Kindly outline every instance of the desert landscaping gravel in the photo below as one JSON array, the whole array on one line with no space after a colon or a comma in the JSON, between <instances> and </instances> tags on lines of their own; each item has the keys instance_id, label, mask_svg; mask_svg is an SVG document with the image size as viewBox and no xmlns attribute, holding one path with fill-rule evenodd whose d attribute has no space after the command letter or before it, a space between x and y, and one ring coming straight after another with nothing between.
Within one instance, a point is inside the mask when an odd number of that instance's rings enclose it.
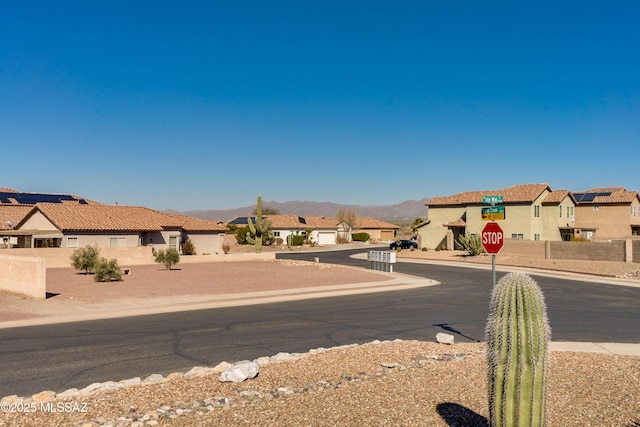
<instances>
[{"instance_id":1,"label":"desert landscaping gravel","mask_svg":"<svg viewBox=\"0 0 640 427\"><path fill-rule=\"evenodd\" d=\"M436 344L430 336L421 341L385 341L327 349L315 349L292 360L278 361L262 357L258 376L240 383L219 382L219 373L200 376L174 373L156 383L128 381L134 385L71 398L54 397L53 391L30 397L7 396L3 400L0 426L380 426L487 426L485 343ZM552 352L548 400L547 426L640 426L640 357L590 353ZM266 262L260 266L275 265L269 283L279 283L277 269L287 273L295 266L300 283L312 283L319 278L341 281L355 269L297 263ZM628 264L624 266L609 266L601 274L607 276L634 275ZM565 270L590 269L589 273L597 274L593 263L565 264ZM518 259L516 264L532 268L544 260ZM29 413L5 411L20 408L38 409ZM361 278L363 282L376 277L375 273L361 272L373 275ZM354 274L348 280L359 281ZM474 262L487 262L477 257ZM184 264L184 272L191 270ZM462 258L455 261L471 262Z\"/></svg>"},{"instance_id":2,"label":"desert landscaping gravel","mask_svg":"<svg viewBox=\"0 0 640 427\"><path fill-rule=\"evenodd\" d=\"M487 426L485 344L461 344L447 345L415 341L393 341L314 351L298 360L272 363L261 366L258 376L240 383L221 383L217 374L188 378L182 373L168 375L170 379L157 384L132 386L65 401L69 407L83 408L87 412L64 412L4 413L0 426L134 426L159 425L182 426ZM547 426L637 426L640 421L640 358L598 354L553 352L551 358Z\"/></svg>"}]
</instances>

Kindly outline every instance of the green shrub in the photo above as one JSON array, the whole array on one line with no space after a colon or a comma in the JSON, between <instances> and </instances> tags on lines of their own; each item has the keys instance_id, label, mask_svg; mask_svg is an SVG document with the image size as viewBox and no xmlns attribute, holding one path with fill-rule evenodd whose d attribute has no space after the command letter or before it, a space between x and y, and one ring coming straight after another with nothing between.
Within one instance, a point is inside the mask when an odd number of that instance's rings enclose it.
<instances>
[{"instance_id":1,"label":"green shrub","mask_svg":"<svg viewBox=\"0 0 640 427\"><path fill-rule=\"evenodd\" d=\"M428 251L430 249L426 247L422 247L421 251L422 250L424 252Z\"/></svg>"},{"instance_id":2,"label":"green shrub","mask_svg":"<svg viewBox=\"0 0 640 427\"><path fill-rule=\"evenodd\" d=\"M117 259L106 260L106 258L102 258L96 263L95 268L94 281L99 282L105 282L120 281L122 277L121 271L117 263Z\"/></svg>"},{"instance_id":3,"label":"green shrub","mask_svg":"<svg viewBox=\"0 0 640 427\"><path fill-rule=\"evenodd\" d=\"M160 250L156 252L155 257L155 262L158 263L164 264L167 269L171 270L172 266L179 263L180 256L176 248L170 248L166 250Z\"/></svg>"},{"instance_id":4,"label":"green shrub","mask_svg":"<svg viewBox=\"0 0 640 427\"><path fill-rule=\"evenodd\" d=\"M289 246L301 246L303 245L305 241L305 237L301 235L290 235L288 236L287 237L287 242Z\"/></svg>"},{"instance_id":5,"label":"green shrub","mask_svg":"<svg viewBox=\"0 0 640 427\"><path fill-rule=\"evenodd\" d=\"M92 272L99 260L99 249L97 245L93 246L88 245L84 247L76 249L71 256L72 266L76 269L81 270L85 270L85 274Z\"/></svg>"},{"instance_id":6,"label":"green shrub","mask_svg":"<svg viewBox=\"0 0 640 427\"><path fill-rule=\"evenodd\" d=\"M370 240L370 236L368 233L364 232L360 233L353 233L352 236L352 240L355 241L365 242Z\"/></svg>"},{"instance_id":7,"label":"green shrub","mask_svg":"<svg viewBox=\"0 0 640 427\"><path fill-rule=\"evenodd\" d=\"M196 255L196 251L195 246L191 240L187 239L182 245L182 251L183 255Z\"/></svg>"},{"instance_id":8,"label":"green shrub","mask_svg":"<svg viewBox=\"0 0 640 427\"><path fill-rule=\"evenodd\" d=\"M483 248L481 240L481 236L477 234L473 235L467 233L467 234L459 236L459 243L464 250L468 251L471 256L475 256L479 255L484 252L484 248Z\"/></svg>"},{"instance_id":9,"label":"green shrub","mask_svg":"<svg viewBox=\"0 0 640 427\"><path fill-rule=\"evenodd\" d=\"M591 240L584 237L572 237L570 240L570 241L575 242L590 242Z\"/></svg>"}]
</instances>

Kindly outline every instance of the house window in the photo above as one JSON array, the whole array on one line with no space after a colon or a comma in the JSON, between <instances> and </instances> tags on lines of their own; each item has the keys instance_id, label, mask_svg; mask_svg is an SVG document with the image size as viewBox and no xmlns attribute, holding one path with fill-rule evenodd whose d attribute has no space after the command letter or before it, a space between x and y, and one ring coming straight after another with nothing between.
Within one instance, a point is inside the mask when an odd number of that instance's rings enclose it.
<instances>
[{"instance_id":1,"label":"house window","mask_svg":"<svg viewBox=\"0 0 640 427\"><path fill-rule=\"evenodd\" d=\"M571 213L571 218L574 218L574 208L572 205L570 209Z\"/></svg>"},{"instance_id":2,"label":"house window","mask_svg":"<svg viewBox=\"0 0 640 427\"><path fill-rule=\"evenodd\" d=\"M562 206L559 206L559 217L562 218Z\"/></svg>"},{"instance_id":3,"label":"house window","mask_svg":"<svg viewBox=\"0 0 640 427\"><path fill-rule=\"evenodd\" d=\"M172 248L177 249L178 247L178 237L176 236L170 236L169 239L169 248Z\"/></svg>"},{"instance_id":4,"label":"house window","mask_svg":"<svg viewBox=\"0 0 640 427\"><path fill-rule=\"evenodd\" d=\"M68 237L67 240L67 247L70 248L78 248L78 238L76 237Z\"/></svg>"},{"instance_id":5,"label":"house window","mask_svg":"<svg viewBox=\"0 0 640 427\"><path fill-rule=\"evenodd\" d=\"M274 237L280 237L280 231L275 231L274 232L273 231Z\"/></svg>"},{"instance_id":6,"label":"house window","mask_svg":"<svg viewBox=\"0 0 640 427\"><path fill-rule=\"evenodd\" d=\"M512 239L524 239L524 235L522 234L513 233L511 236Z\"/></svg>"},{"instance_id":7,"label":"house window","mask_svg":"<svg viewBox=\"0 0 640 427\"><path fill-rule=\"evenodd\" d=\"M126 246L126 241L125 237L110 237L110 247L122 247Z\"/></svg>"},{"instance_id":8,"label":"house window","mask_svg":"<svg viewBox=\"0 0 640 427\"><path fill-rule=\"evenodd\" d=\"M540 218L540 205L534 205L534 217L538 218L539 216Z\"/></svg>"},{"instance_id":9,"label":"house window","mask_svg":"<svg viewBox=\"0 0 640 427\"><path fill-rule=\"evenodd\" d=\"M534 234L534 240L540 240L540 234Z\"/></svg>"},{"instance_id":10,"label":"house window","mask_svg":"<svg viewBox=\"0 0 640 427\"><path fill-rule=\"evenodd\" d=\"M599 206L598 205L594 205L593 207L595 211L598 211L599 210Z\"/></svg>"}]
</instances>

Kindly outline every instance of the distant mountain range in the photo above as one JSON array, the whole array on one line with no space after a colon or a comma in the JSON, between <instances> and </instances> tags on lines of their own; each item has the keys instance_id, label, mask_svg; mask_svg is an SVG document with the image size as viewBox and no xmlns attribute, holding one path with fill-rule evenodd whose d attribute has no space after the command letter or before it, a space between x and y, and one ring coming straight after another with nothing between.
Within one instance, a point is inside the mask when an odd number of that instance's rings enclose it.
<instances>
[{"instance_id":1,"label":"distant mountain range","mask_svg":"<svg viewBox=\"0 0 640 427\"><path fill-rule=\"evenodd\" d=\"M308 216L312 215L334 217L339 209L352 209L360 216L367 216L379 219L412 219L426 216L426 208L425 203L429 200L425 198L421 200L409 200L393 205L385 205L367 206L339 204L330 202L296 201L281 202L271 201L263 201L263 207L277 210L281 214L293 213L302 216ZM179 213L206 220L219 220L226 221L237 216L251 215L255 209L255 205L223 210L195 210L183 211L167 210L166 213Z\"/></svg>"}]
</instances>

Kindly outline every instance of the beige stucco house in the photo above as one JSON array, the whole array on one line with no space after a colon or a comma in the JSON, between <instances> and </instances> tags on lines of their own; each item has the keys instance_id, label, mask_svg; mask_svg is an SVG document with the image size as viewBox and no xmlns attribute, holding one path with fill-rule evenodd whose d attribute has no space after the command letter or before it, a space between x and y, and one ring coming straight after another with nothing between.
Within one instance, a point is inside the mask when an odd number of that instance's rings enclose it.
<instances>
[{"instance_id":1,"label":"beige stucco house","mask_svg":"<svg viewBox=\"0 0 640 427\"><path fill-rule=\"evenodd\" d=\"M417 227L419 246L431 249L459 249L458 238L466 233L479 235L487 222L482 211L489 206L483 203L483 196L502 196L505 218L498 221L507 238L531 240L569 240L573 235L573 225L571 220L575 213L575 201L568 190L552 191L548 184L521 184L498 190L488 190L464 192L449 196L431 198L427 204L427 220ZM570 216L562 218L561 213L567 212Z\"/></svg>"},{"instance_id":2,"label":"beige stucco house","mask_svg":"<svg viewBox=\"0 0 640 427\"><path fill-rule=\"evenodd\" d=\"M577 233L588 239L597 240L606 240L624 238L634 235L640 235L640 198L637 191L628 191L622 187L603 187L580 192L573 192L576 203L575 225Z\"/></svg>"},{"instance_id":3,"label":"beige stucco house","mask_svg":"<svg viewBox=\"0 0 640 427\"><path fill-rule=\"evenodd\" d=\"M352 233L369 233L372 242L390 242L395 240L397 233L400 228L399 226L382 220L366 216L357 216L356 223L351 231Z\"/></svg>"},{"instance_id":4,"label":"beige stucco house","mask_svg":"<svg viewBox=\"0 0 640 427\"><path fill-rule=\"evenodd\" d=\"M189 238L193 242L198 253L216 253L221 251L225 228L212 221L205 221L181 215L171 215L143 207L131 206L116 206L96 204L50 203L38 203L31 207L24 217L9 230L2 232L15 238L17 247L56 247L77 248L89 245L97 245L101 247L125 247L152 246L159 249L172 248L180 249L182 244Z\"/></svg>"},{"instance_id":5,"label":"beige stucco house","mask_svg":"<svg viewBox=\"0 0 640 427\"><path fill-rule=\"evenodd\" d=\"M312 241L319 245L331 245L337 243L337 221L333 218L329 218L321 216L301 216L294 214L283 214L279 215L263 215L263 219L269 219L271 226L271 231L275 238L279 238L286 242L289 235L303 235L309 230ZM238 216L228 221L226 225L234 225L238 227L244 227L248 225L249 217L255 225L255 216Z\"/></svg>"}]
</instances>

